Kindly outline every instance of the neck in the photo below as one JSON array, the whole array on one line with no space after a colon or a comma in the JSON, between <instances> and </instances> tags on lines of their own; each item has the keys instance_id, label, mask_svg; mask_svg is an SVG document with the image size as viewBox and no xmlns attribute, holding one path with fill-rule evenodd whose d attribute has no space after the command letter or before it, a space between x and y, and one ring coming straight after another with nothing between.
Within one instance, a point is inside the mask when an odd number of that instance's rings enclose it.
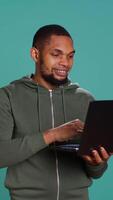
<instances>
[{"instance_id":1,"label":"neck","mask_svg":"<svg viewBox=\"0 0 113 200\"><path fill-rule=\"evenodd\" d=\"M47 82L39 76L35 74L32 76L33 81L38 84L49 90L51 90L57 88L57 86L55 86Z\"/></svg>"}]
</instances>

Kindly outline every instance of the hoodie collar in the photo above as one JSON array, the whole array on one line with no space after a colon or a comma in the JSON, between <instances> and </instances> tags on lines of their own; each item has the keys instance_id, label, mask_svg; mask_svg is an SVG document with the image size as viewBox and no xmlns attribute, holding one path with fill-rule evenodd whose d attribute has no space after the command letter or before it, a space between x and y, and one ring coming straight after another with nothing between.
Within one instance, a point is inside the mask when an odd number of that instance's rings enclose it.
<instances>
[{"instance_id":1,"label":"hoodie collar","mask_svg":"<svg viewBox=\"0 0 113 200\"><path fill-rule=\"evenodd\" d=\"M18 80L16 80L10 83L12 84L18 82L22 83L31 88L35 88L34 89L38 87L42 88L46 90L47 90L47 89L37 83L31 78L33 75L33 74L25 76L24 77ZM78 88L79 87L78 83L73 83L68 79L67 83L64 84L59 86L60 87L58 87L52 90L65 89L74 88Z\"/></svg>"}]
</instances>

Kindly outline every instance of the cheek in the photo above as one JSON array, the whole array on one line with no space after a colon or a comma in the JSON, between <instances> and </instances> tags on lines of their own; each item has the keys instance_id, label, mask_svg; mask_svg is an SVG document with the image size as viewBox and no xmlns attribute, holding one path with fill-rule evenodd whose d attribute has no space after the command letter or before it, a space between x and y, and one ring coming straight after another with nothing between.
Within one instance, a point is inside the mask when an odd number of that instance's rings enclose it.
<instances>
[{"instance_id":1,"label":"cheek","mask_svg":"<svg viewBox=\"0 0 113 200\"><path fill-rule=\"evenodd\" d=\"M52 72L52 70L54 67L55 66L56 66L58 62L57 61L57 60L50 58L46 58L46 62L42 63L45 65L46 70L49 70L47 71Z\"/></svg>"},{"instance_id":2,"label":"cheek","mask_svg":"<svg viewBox=\"0 0 113 200\"><path fill-rule=\"evenodd\" d=\"M70 71L73 65L73 61L70 61L68 64L68 68Z\"/></svg>"},{"instance_id":3,"label":"cheek","mask_svg":"<svg viewBox=\"0 0 113 200\"><path fill-rule=\"evenodd\" d=\"M52 66L54 65L52 61L51 63L49 60L45 62L43 62L42 66L43 72L45 72L47 74L51 74L52 72L53 67Z\"/></svg>"},{"instance_id":4,"label":"cheek","mask_svg":"<svg viewBox=\"0 0 113 200\"><path fill-rule=\"evenodd\" d=\"M72 68L74 62L73 58L70 62L70 68Z\"/></svg>"}]
</instances>

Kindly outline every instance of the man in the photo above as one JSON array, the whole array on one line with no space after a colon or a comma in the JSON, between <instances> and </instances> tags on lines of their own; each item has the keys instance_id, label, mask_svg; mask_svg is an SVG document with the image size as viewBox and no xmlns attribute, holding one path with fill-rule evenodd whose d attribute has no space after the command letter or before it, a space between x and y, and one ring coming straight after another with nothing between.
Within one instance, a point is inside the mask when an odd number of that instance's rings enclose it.
<instances>
[{"instance_id":1,"label":"man","mask_svg":"<svg viewBox=\"0 0 113 200\"><path fill-rule=\"evenodd\" d=\"M35 73L30 76L13 82L0 90L0 167L8 167L5 185L9 189L11 200L88 200L88 188L92 182L92 178L99 178L103 174L107 167L107 160L109 159L109 155L102 146L98 151L93 149L90 156L86 155L79 157L75 152L71 152L60 151L56 149L56 142L66 142L74 137L78 142L82 136L83 125L86 115L89 103L93 98L89 92L81 88L77 84L72 84L68 78L68 74L73 64L73 60L75 51L73 45L73 41L69 33L62 27L58 25L46 25L37 31L33 39L33 44L31 50L31 56L35 62L36 68Z\"/></svg>"}]
</instances>

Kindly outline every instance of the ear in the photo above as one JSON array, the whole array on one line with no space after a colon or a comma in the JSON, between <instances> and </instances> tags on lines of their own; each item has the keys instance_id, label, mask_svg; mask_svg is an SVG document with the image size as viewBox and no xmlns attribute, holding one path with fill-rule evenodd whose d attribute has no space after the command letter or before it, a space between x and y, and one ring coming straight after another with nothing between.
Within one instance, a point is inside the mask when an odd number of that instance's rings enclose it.
<instances>
[{"instance_id":1,"label":"ear","mask_svg":"<svg viewBox=\"0 0 113 200\"><path fill-rule=\"evenodd\" d=\"M30 50L30 54L32 59L36 62L38 61L39 51L34 47L33 46Z\"/></svg>"}]
</instances>

